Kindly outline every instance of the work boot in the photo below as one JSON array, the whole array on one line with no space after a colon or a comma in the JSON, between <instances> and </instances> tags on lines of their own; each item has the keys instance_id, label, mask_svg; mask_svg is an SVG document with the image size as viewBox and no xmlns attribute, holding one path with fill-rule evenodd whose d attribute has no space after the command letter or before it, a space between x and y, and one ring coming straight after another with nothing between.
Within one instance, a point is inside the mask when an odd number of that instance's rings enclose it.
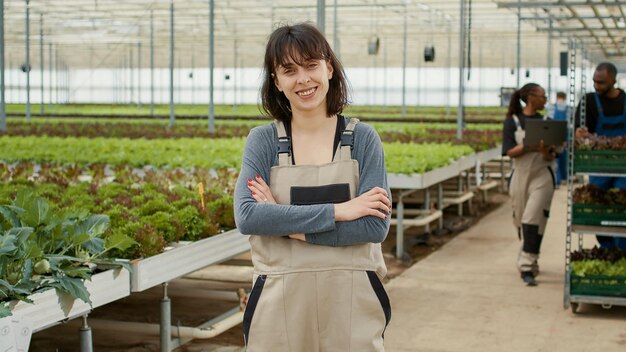
<instances>
[{"instance_id":1,"label":"work boot","mask_svg":"<svg viewBox=\"0 0 626 352\"><path fill-rule=\"evenodd\" d=\"M526 272L522 272L521 275L522 280L526 283L527 286L536 286L537 284L536 279L535 281L535 276L532 272L528 271Z\"/></svg>"}]
</instances>

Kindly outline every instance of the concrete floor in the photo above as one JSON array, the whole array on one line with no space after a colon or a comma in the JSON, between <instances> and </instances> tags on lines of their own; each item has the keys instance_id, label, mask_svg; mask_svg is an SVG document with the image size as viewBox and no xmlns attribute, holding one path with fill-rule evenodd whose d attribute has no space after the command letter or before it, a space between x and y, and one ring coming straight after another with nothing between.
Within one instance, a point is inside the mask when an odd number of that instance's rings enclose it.
<instances>
[{"instance_id":1,"label":"concrete floor","mask_svg":"<svg viewBox=\"0 0 626 352\"><path fill-rule=\"evenodd\" d=\"M439 250L410 268L386 285L392 304L392 319L385 335L386 352L422 351L426 352L495 351L499 352L528 351L584 351L595 352L626 351L626 307L614 307L607 310L595 305L583 305L577 315L563 308L564 264L564 247L566 216L566 188L562 187L556 193L552 204L551 215L544 239L537 287L526 287L520 279L515 263L520 244L511 220L511 209L509 201L484 218L477 224L455 238ZM586 236L586 246L595 244L594 236Z\"/></svg>"}]
</instances>

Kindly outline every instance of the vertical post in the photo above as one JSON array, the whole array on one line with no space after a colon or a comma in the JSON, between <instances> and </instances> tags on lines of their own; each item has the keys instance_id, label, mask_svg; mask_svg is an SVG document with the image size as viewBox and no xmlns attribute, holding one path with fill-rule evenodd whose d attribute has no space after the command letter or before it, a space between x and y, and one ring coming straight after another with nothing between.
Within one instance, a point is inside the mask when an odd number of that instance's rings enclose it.
<instances>
[{"instance_id":1,"label":"vertical post","mask_svg":"<svg viewBox=\"0 0 626 352\"><path fill-rule=\"evenodd\" d=\"M448 34L447 47L447 58L446 83L446 95L447 99L446 110L446 116L448 116L450 112L451 106L451 80L450 82L452 68L451 63L451 41L452 33L450 20L448 20L447 25Z\"/></svg>"},{"instance_id":2,"label":"vertical post","mask_svg":"<svg viewBox=\"0 0 626 352\"><path fill-rule=\"evenodd\" d=\"M79 330L80 348L80 352L93 352L92 334L91 329L87 322L87 315L83 315L83 324Z\"/></svg>"},{"instance_id":3,"label":"vertical post","mask_svg":"<svg viewBox=\"0 0 626 352\"><path fill-rule=\"evenodd\" d=\"M238 66L237 62L238 56L237 43L237 39L235 39L233 43L233 111L236 112L237 110L237 66Z\"/></svg>"},{"instance_id":4,"label":"vertical post","mask_svg":"<svg viewBox=\"0 0 626 352\"><path fill-rule=\"evenodd\" d=\"M397 203L396 212L396 258L401 260L404 254L403 221L404 210L403 199L403 195L400 191Z\"/></svg>"},{"instance_id":5,"label":"vertical post","mask_svg":"<svg viewBox=\"0 0 626 352\"><path fill-rule=\"evenodd\" d=\"M89 66L90 76L93 77L93 68L94 56L94 52L93 45L91 45L89 49ZM93 102L93 80L91 80L89 84L89 99L92 104Z\"/></svg>"},{"instance_id":6,"label":"vertical post","mask_svg":"<svg viewBox=\"0 0 626 352\"><path fill-rule=\"evenodd\" d=\"M325 0L317 0L317 26L321 33L324 34L325 32Z\"/></svg>"},{"instance_id":7,"label":"vertical post","mask_svg":"<svg viewBox=\"0 0 626 352\"><path fill-rule=\"evenodd\" d=\"M170 109L170 121L169 126L173 128L175 120L174 107L174 4L173 0L170 0L170 58L169 77L170 81L169 83L170 87L169 91Z\"/></svg>"},{"instance_id":8,"label":"vertical post","mask_svg":"<svg viewBox=\"0 0 626 352\"><path fill-rule=\"evenodd\" d=\"M0 0L0 132L5 133L7 129L6 128L6 121L5 80L5 71L4 32L4 0Z\"/></svg>"},{"instance_id":9,"label":"vertical post","mask_svg":"<svg viewBox=\"0 0 626 352\"><path fill-rule=\"evenodd\" d=\"M142 106L141 101L141 46L142 46L141 42L138 42L137 45L137 98L138 110L141 110Z\"/></svg>"},{"instance_id":10,"label":"vertical post","mask_svg":"<svg viewBox=\"0 0 626 352\"><path fill-rule=\"evenodd\" d=\"M464 77L465 55L465 35L466 37L465 28L465 0L460 0L461 7L460 8L460 17L459 52L459 96L457 116L457 131L456 136L458 140L462 139L462 131L464 115L464 96L465 82Z\"/></svg>"},{"instance_id":11,"label":"vertical post","mask_svg":"<svg viewBox=\"0 0 626 352\"><path fill-rule=\"evenodd\" d=\"M151 9L150 14L150 88L150 115L154 117L154 33L153 22L154 18L153 13L153 9Z\"/></svg>"},{"instance_id":12,"label":"vertical post","mask_svg":"<svg viewBox=\"0 0 626 352\"><path fill-rule=\"evenodd\" d=\"M129 104L133 105L132 104L134 99L134 71L133 48L131 44L129 47L128 59L129 64L130 94Z\"/></svg>"},{"instance_id":13,"label":"vertical post","mask_svg":"<svg viewBox=\"0 0 626 352\"><path fill-rule=\"evenodd\" d=\"M421 57L420 55L416 55L416 85L416 106L420 106L421 104L421 94L420 90L421 86L421 68L420 61ZM419 41L416 41L416 45L419 49L420 45Z\"/></svg>"},{"instance_id":14,"label":"vertical post","mask_svg":"<svg viewBox=\"0 0 626 352\"><path fill-rule=\"evenodd\" d=\"M209 77L210 75L209 84L209 102L208 131L211 133L215 132L214 119L214 0L210 0L209 3Z\"/></svg>"},{"instance_id":15,"label":"vertical post","mask_svg":"<svg viewBox=\"0 0 626 352\"><path fill-rule=\"evenodd\" d=\"M387 66L387 59L388 47L386 39L383 43L384 47L383 58L383 81L384 79L383 86L383 108L386 112L387 105L388 103L387 98L388 88L387 73L388 75Z\"/></svg>"},{"instance_id":16,"label":"vertical post","mask_svg":"<svg viewBox=\"0 0 626 352\"><path fill-rule=\"evenodd\" d=\"M194 74L195 68L195 47L192 47L191 60L191 77L190 75L191 83L191 104L195 106L195 82L194 78L195 72Z\"/></svg>"},{"instance_id":17,"label":"vertical post","mask_svg":"<svg viewBox=\"0 0 626 352\"><path fill-rule=\"evenodd\" d=\"M48 43L48 53L49 61L48 65L49 69L48 76L49 76L48 81L49 105L53 105L53 88L52 84L53 80L53 58L52 43Z\"/></svg>"},{"instance_id":18,"label":"vertical post","mask_svg":"<svg viewBox=\"0 0 626 352\"><path fill-rule=\"evenodd\" d=\"M478 102L479 106L483 106L483 83L484 69L482 65L483 53L483 43L482 39L479 38L478 44L479 46L479 50L478 71L478 86L479 100Z\"/></svg>"},{"instance_id":19,"label":"vertical post","mask_svg":"<svg viewBox=\"0 0 626 352\"><path fill-rule=\"evenodd\" d=\"M548 48L548 56L547 60L548 60L547 64L548 74L548 99L551 99L553 95L552 92L552 74L553 54L553 50L552 46L553 44L552 39L553 22L552 17L550 17L549 22Z\"/></svg>"},{"instance_id":20,"label":"vertical post","mask_svg":"<svg viewBox=\"0 0 626 352\"><path fill-rule=\"evenodd\" d=\"M339 58L339 44L337 18L337 8L338 8L337 4L337 0L334 0L333 15L333 47L335 55Z\"/></svg>"},{"instance_id":21,"label":"vertical post","mask_svg":"<svg viewBox=\"0 0 626 352\"><path fill-rule=\"evenodd\" d=\"M26 82L26 117L29 121L31 117L30 96L30 63L29 30L30 30L29 25L29 0L25 0L26 11L25 24L25 60Z\"/></svg>"},{"instance_id":22,"label":"vertical post","mask_svg":"<svg viewBox=\"0 0 626 352\"><path fill-rule=\"evenodd\" d=\"M59 52L59 48L58 43L55 47L55 89L56 103L59 104L61 100L60 97L60 71Z\"/></svg>"},{"instance_id":23,"label":"vertical post","mask_svg":"<svg viewBox=\"0 0 626 352\"><path fill-rule=\"evenodd\" d=\"M163 285L163 297L160 303L160 352L170 352L171 350L170 346L171 342L171 301L167 294L167 288L168 284L166 281Z\"/></svg>"},{"instance_id":24,"label":"vertical post","mask_svg":"<svg viewBox=\"0 0 626 352\"><path fill-rule=\"evenodd\" d=\"M40 63L41 67L40 80L40 93L41 97L40 106L40 115L44 115L44 67L45 69L44 62L44 55L43 32L43 14L40 14Z\"/></svg>"},{"instance_id":25,"label":"vertical post","mask_svg":"<svg viewBox=\"0 0 626 352\"><path fill-rule=\"evenodd\" d=\"M405 3L404 7L403 28L403 55L402 78L402 117L406 117L406 81L407 47L407 7Z\"/></svg>"},{"instance_id":26,"label":"vertical post","mask_svg":"<svg viewBox=\"0 0 626 352\"><path fill-rule=\"evenodd\" d=\"M516 51L516 88L519 89L520 87L520 82L521 60L521 49L520 51L521 45L521 5L520 7L521 1L519 0L517 2L518 5L517 10L517 35L516 46L517 44Z\"/></svg>"}]
</instances>

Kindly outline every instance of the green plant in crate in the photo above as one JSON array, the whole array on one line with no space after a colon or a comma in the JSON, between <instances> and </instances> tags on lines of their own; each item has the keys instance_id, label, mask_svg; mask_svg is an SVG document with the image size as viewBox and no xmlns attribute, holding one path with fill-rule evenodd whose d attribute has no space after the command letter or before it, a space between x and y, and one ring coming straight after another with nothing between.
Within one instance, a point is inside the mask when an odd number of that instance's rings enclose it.
<instances>
[{"instance_id":1,"label":"green plant in crate","mask_svg":"<svg viewBox=\"0 0 626 352\"><path fill-rule=\"evenodd\" d=\"M32 294L52 288L90 304L89 294L83 281L91 278L93 265L115 262L107 257L107 253L113 249L124 250L135 242L128 237L120 234L110 235L106 239L102 236L110 224L107 216L98 215L75 214L57 211L43 198L35 196L32 192L20 191L12 204L0 206L0 215L3 219L0 237L0 317L12 315L8 304L14 300L31 302L28 297Z\"/></svg>"}]
</instances>

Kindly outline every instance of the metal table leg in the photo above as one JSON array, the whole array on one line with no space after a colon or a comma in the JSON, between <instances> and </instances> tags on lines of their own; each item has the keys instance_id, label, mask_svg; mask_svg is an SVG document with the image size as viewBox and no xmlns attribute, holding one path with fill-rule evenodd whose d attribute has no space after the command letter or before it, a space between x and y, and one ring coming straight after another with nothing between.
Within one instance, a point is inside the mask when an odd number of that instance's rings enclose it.
<instances>
[{"instance_id":1,"label":"metal table leg","mask_svg":"<svg viewBox=\"0 0 626 352\"><path fill-rule=\"evenodd\" d=\"M163 288L163 297L160 303L160 311L161 315L160 320L160 352L170 352L171 334L171 301L167 295L167 289L168 283L166 282L162 284Z\"/></svg>"},{"instance_id":2,"label":"metal table leg","mask_svg":"<svg viewBox=\"0 0 626 352\"><path fill-rule=\"evenodd\" d=\"M402 192L399 192L399 194L396 208L397 212L396 219L397 217L396 230L396 259L402 259L404 251L403 226L403 217L404 213L403 196Z\"/></svg>"},{"instance_id":3,"label":"metal table leg","mask_svg":"<svg viewBox=\"0 0 626 352\"><path fill-rule=\"evenodd\" d=\"M83 315L83 326L79 329L80 339L80 352L93 352L93 347L91 329L87 323L87 315Z\"/></svg>"}]
</instances>

